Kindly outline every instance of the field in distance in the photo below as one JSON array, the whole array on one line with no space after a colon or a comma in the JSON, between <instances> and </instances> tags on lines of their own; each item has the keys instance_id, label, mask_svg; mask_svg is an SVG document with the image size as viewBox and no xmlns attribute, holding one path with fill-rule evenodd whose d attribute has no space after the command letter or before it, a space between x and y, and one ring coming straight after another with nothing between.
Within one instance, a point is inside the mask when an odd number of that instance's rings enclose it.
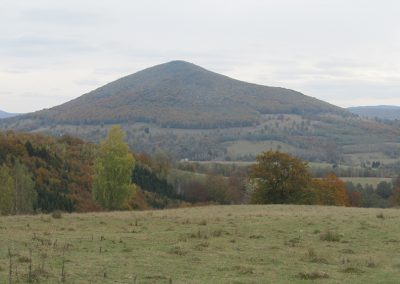
<instances>
[{"instance_id":1,"label":"field in distance","mask_svg":"<svg viewBox=\"0 0 400 284\"><path fill-rule=\"evenodd\" d=\"M156 211L97 213L81 214L63 214L61 218L54 218L48 215L0 217L0 282L8 281L10 270L9 248L11 253L11 269L13 281L26 282L31 268L31 280L43 283L55 283L64 278L65 283L304 283L320 279L325 283L398 283L400 275L400 226L400 209L373 209L326 207L318 206L245 205L239 206L214 206Z\"/></svg>"}]
</instances>

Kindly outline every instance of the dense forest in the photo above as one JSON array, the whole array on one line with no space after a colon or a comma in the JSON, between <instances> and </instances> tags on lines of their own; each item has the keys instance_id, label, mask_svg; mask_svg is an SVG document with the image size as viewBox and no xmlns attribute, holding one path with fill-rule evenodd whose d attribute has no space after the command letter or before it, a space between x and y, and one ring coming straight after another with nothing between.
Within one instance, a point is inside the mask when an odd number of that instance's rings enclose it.
<instances>
[{"instance_id":1,"label":"dense forest","mask_svg":"<svg viewBox=\"0 0 400 284\"><path fill-rule=\"evenodd\" d=\"M0 162L3 166L3 173L8 171L14 181L16 178L14 173L16 165L20 164L24 167L25 176L33 180L33 187L36 194L36 200L31 200L32 206L34 210L48 212L57 209L70 212L77 211L99 210L98 206L92 201L91 194L91 178L93 157L95 148L92 144L88 144L77 138L66 136L55 138L48 136L36 134L29 134L9 132L0 133Z\"/></svg>"}]
</instances>

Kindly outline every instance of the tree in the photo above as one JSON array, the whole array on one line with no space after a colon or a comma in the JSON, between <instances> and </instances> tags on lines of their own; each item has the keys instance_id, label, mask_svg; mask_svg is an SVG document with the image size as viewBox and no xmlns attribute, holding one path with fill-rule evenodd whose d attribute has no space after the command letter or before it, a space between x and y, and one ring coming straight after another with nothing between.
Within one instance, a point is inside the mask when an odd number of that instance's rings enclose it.
<instances>
[{"instance_id":1,"label":"tree","mask_svg":"<svg viewBox=\"0 0 400 284\"><path fill-rule=\"evenodd\" d=\"M381 181L377 186L376 190L376 194L385 199L387 199L391 196L392 196L393 191L392 184L385 181Z\"/></svg>"},{"instance_id":2,"label":"tree","mask_svg":"<svg viewBox=\"0 0 400 284\"><path fill-rule=\"evenodd\" d=\"M26 167L17 160L15 160L14 167L13 166L14 187L15 200L14 205L14 210L16 214L25 213L32 213L35 204L37 200L37 193L34 188L35 184L32 178L31 174Z\"/></svg>"},{"instance_id":3,"label":"tree","mask_svg":"<svg viewBox=\"0 0 400 284\"><path fill-rule=\"evenodd\" d=\"M390 198L390 204L393 206L399 206L400 204L400 174L394 179L393 180L393 190L392 195Z\"/></svg>"},{"instance_id":4,"label":"tree","mask_svg":"<svg viewBox=\"0 0 400 284\"><path fill-rule=\"evenodd\" d=\"M208 197L210 201L214 201L219 203L222 204L227 204L229 199L228 194L228 185L224 178L224 177L218 175L208 174L205 181L206 186L208 193Z\"/></svg>"},{"instance_id":5,"label":"tree","mask_svg":"<svg viewBox=\"0 0 400 284\"><path fill-rule=\"evenodd\" d=\"M110 130L105 140L101 143L99 153L95 163L95 173L93 179L93 189L92 191L94 200L102 206L108 209L121 209L127 201L132 193L132 189L131 178L135 163L133 156L129 151L129 147L124 141L124 134L120 126L113 126Z\"/></svg>"},{"instance_id":6,"label":"tree","mask_svg":"<svg viewBox=\"0 0 400 284\"><path fill-rule=\"evenodd\" d=\"M14 182L11 172L11 171L7 166L3 165L4 166L0 166L0 214L6 215L14 213L14 209L15 195L13 190L13 186Z\"/></svg>"},{"instance_id":7,"label":"tree","mask_svg":"<svg viewBox=\"0 0 400 284\"><path fill-rule=\"evenodd\" d=\"M152 166L155 171L156 174L161 178L166 178L168 174L169 170L171 166L171 160L172 160L168 153L165 152L157 148L157 149L154 155Z\"/></svg>"},{"instance_id":8,"label":"tree","mask_svg":"<svg viewBox=\"0 0 400 284\"><path fill-rule=\"evenodd\" d=\"M361 185L359 183L356 187L351 181L347 181L345 184L347 191L348 198L349 202L349 206L354 207L360 207L362 206L363 198L363 193L362 195L363 190L361 187Z\"/></svg>"},{"instance_id":9,"label":"tree","mask_svg":"<svg viewBox=\"0 0 400 284\"><path fill-rule=\"evenodd\" d=\"M400 204L400 187L398 187L393 191L393 195L391 197L391 205L394 206L399 206Z\"/></svg>"},{"instance_id":10,"label":"tree","mask_svg":"<svg viewBox=\"0 0 400 284\"><path fill-rule=\"evenodd\" d=\"M275 204L294 203L304 203L304 198L308 191L311 181L311 177L306 163L298 159L287 154L276 151L270 151L261 153L256 159L257 163L251 167L250 175L254 188L251 198L251 203L271 203Z\"/></svg>"},{"instance_id":11,"label":"tree","mask_svg":"<svg viewBox=\"0 0 400 284\"><path fill-rule=\"evenodd\" d=\"M229 202L235 204L239 204L245 202L246 186L245 175L248 175L247 174L240 170L235 170L237 171L232 172L229 178L228 179L228 192Z\"/></svg>"},{"instance_id":12,"label":"tree","mask_svg":"<svg viewBox=\"0 0 400 284\"><path fill-rule=\"evenodd\" d=\"M316 198L316 203L322 205L349 206L349 200L346 187L343 181L341 181L333 172L321 179L315 179L313 182Z\"/></svg>"},{"instance_id":13,"label":"tree","mask_svg":"<svg viewBox=\"0 0 400 284\"><path fill-rule=\"evenodd\" d=\"M209 201L207 188L205 184L197 180L193 179L186 182L182 184L181 189L184 200L193 203L201 202L205 202Z\"/></svg>"}]
</instances>

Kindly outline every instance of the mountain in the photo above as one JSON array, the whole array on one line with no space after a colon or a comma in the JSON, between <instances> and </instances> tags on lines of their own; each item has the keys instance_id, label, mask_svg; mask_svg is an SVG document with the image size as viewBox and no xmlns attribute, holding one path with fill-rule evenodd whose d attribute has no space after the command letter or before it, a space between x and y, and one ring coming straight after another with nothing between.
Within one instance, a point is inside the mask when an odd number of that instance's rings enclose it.
<instances>
[{"instance_id":1,"label":"mountain","mask_svg":"<svg viewBox=\"0 0 400 284\"><path fill-rule=\"evenodd\" d=\"M17 115L19 114L8 113L4 111L0 110L0 119L12 117Z\"/></svg>"},{"instance_id":2,"label":"mountain","mask_svg":"<svg viewBox=\"0 0 400 284\"><path fill-rule=\"evenodd\" d=\"M372 149L380 157L393 160L400 157L400 130L396 127L362 118L338 107L289 89L252 84L227 77L183 61L174 61L152 67L122 78L56 107L0 121L0 129L33 132L44 132L59 136L67 133L96 143L105 136L110 125L119 123L127 133L127 140L134 151L139 152L156 153L163 149L176 158L195 160L253 160L259 152L271 149L289 152L310 161L338 162L351 164L364 163Z\"/></svg>"},{"instance_id":3,"label":"mountain","mask_svg":"<svg viewBox=\"0 0 400 284\"><path fill-rule=\"evenodd\" d=\"M342 109L294 91L282 88L269 87L252 84L236 80L209 71L193 64L182 61L173 61L168 63L155 66L125 77L108 84L78 98L62 105L35 113L33 117L64 123L81 123L92 124L105 123L150 122L165 127L188 128L211 128L253 125L258 122L262 114L285 113L345 113Z\"/></svg>"},{"instance_id":4,"label":"mountain","mask_svg":"<svg viewBox=\"0 0 400 284\"><path fill-rule=\"evenodd\" d=\"M365 106L353 107L349 107L348 110L353 113L363 117L375 118L391 120L400 120L400 106L381 105L379 106Z\"/></svg>"}]
</instances>

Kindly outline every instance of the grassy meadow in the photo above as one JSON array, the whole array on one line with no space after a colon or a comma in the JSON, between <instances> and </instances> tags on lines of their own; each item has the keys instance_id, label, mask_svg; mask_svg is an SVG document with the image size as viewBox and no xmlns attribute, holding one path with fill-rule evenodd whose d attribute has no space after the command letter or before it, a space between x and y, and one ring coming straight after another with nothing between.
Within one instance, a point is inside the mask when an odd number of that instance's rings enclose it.
<instances>
[{"instance_id":1,"label":"grassy meadow","mask_svg":"<svg viewBox=\"0 0 400 284\"><path fill-rule=\"evenodd\" d=\"M214 206L153 211L75 214L63 214L60 219L47 215L0 217L0 283L8 283L10 276L10 262L12 283L26 283L30 277L32 283L256 283L310 283L314 281L325 283L400 283L400 209L373 209L312 206L266 205L242 205L238 206Z\"/></svg>"},{"instance_id":2,"label":"grassy meadow","mask_svg":"<svg viewBox=\"0 0 400 284\"><path fill-rule=\"evenodd\" d=\"M340 177L341 180L345 182L351 182L356 185L359 184L360 184L363 186L370 185L374 187L376 187L380 182L384 181L388 183L392 183L392 178L371 177L370 177Z\"/></svg>"}]
</instances>

